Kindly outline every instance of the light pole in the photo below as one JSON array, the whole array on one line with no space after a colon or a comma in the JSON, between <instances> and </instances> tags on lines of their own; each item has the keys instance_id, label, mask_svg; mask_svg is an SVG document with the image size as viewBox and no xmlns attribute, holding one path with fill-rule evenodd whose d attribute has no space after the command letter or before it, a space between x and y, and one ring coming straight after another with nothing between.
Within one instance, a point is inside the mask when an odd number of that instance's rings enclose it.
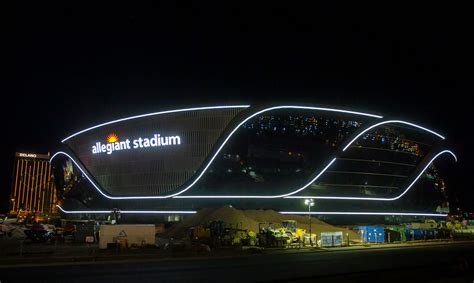
<instances>
[{"instance_id":1,"label":"light pole","mask_svg":"<svg viewBox=\"0 0 474 283\"><path fill-rule=\"evenodd\" d=\"M312 239L312 233L311 216L311 206L315 205L313 199L307 199L306 198L305 203L308 207L309 224L310 236L310 243L311 247L313 246Z\"/></svg>"},{"instance_id":2,"label":"light pole","mask_svg":"<svg viewBox=\"0 0 474 283\"><path fill-rule=\"evenodd\" d=\"M11 207L12 207L11 210L12 212L15 211L15 198L11 198L11 204L12 202Z\"/></svg>"}]
</instances>

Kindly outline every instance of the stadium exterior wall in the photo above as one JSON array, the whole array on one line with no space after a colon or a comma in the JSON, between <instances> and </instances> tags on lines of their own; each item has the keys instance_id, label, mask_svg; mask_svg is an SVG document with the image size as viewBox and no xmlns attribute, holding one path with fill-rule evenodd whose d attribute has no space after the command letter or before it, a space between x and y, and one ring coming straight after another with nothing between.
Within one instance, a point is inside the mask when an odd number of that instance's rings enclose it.
<instances>
[{"instance_id":1,"label":"stadium exterior wall","mask_svg":"<svg viewBox=\"0 0 474 283\"><path fill-rule=\"evenodd\" d=\"M390 119L374 114L325 107L284 105L260 106L236 105L193 108L151 113L108 122L85 129L64 139L59 149L51 158L61 211L66 214L83 213L104 214L116 208L129 213L170 214L189 213L202 207L227 204L245 208L267 208L295 212L307 210L302 199L311 198L317 200L314 210L323 213L407 213L444 214L449 211L448 187L443 178L443 171L457 158L449 148L445 137L433 130L407 121Z\"/></svg>"}]
</instances>

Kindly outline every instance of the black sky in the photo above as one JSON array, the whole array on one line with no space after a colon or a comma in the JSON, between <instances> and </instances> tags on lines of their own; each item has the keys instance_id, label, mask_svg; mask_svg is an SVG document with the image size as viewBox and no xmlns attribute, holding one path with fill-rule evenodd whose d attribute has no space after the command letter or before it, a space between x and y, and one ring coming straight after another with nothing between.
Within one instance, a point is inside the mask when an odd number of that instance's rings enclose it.
<instances>
[{"instance_id":1,"label":"black sky","mask_svg":"<svg viewBox=\"0 0 474 283\"><path fill-rule=\"evenodd\" d=\"M322 6L262 7L198 6L162 5L147 3L137 5L107 6L16 6L10 30L3 33L3 39L12 52L5 52L6 82L3 86L2 120L5 127L1 150L0 211L4 209L10 189L13 155L15 151L49 152L64 136L94 124L130 115L198 105L271 102L314 103L371 112L400 118L433 128L447 137L461 160L449 174L448 186L455 188L463 205L473 207L472 162L474 156L472 148L473 112L472 83L473 51L466 7L404 7L330 7Z\"/></svg>"}]
</instances>

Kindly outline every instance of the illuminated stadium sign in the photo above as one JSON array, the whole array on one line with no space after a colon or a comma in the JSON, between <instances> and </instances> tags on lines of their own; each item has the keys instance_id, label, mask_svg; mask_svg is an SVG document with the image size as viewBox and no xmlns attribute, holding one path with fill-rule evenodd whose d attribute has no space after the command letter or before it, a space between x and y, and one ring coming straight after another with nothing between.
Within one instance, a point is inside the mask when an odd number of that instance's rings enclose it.
<instances>
[{"instance_id":1,"label":"illuminated stadium sign","mask_svg":"<svg viewBox=\"0 0 474 283\"><path fill-rule=\"evenodd\" d=\"M107 143L96 142L92 147L92 153L95 154L103 153L112 154L112 152L125 150L146 148L179 145L181 144L181 140L180 136L160 136L160 134L155 134L150 138L144 138L140 137L132 140L128 139L123 141L119 141L119 137L114 133L110 133L106 139Z\"/></svg>"}]
</instances>

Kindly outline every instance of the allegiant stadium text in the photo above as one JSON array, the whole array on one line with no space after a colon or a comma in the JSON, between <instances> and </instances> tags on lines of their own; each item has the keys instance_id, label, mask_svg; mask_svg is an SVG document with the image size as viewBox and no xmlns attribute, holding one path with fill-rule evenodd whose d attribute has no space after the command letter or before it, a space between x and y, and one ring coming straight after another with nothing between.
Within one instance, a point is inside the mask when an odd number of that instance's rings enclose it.
<instances>
[{"instance_id":1,"label":"allegiant stadium text","mask_svg":"<svg viewBox=\"0 0 474 283\"><path fill-rule=\"evenodd\" d=\"M112 154L112 152L133 149L156 147L175 145L181 145L181 140L180 136L169 136L161 137L160 134L155 134L152 138L140 138L132 140L128 139L124 141L119 141L112 143L106 143L96 142L92 147L92 153L95 154L103 153Z\"/></svg>"}]
</instances>

